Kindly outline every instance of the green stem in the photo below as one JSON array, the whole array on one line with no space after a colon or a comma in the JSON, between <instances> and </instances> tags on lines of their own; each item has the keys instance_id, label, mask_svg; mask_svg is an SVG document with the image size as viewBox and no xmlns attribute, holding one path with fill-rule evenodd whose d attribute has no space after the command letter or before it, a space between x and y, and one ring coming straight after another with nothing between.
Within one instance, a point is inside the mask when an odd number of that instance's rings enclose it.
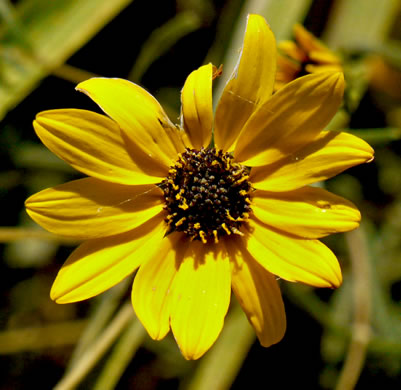
<instances>
[{"instance_id":1,"label":"green stem","mask_svg":"<svg viewBox=\"0 0 401 390\"><path fill-rule=\"evenodd\" d=\"M0 243L12 242L13 241L28 239L37 239L51 241L56 241L60 243L69 244L75 244L78 242L76 239L60 236L47 232L43 230L26 228L14 227L0 227Z\"/></svg>"},{"instance_id":2,"label":"green stem","mask_svg":"<svg viewBox=\"0 0 401 390\"><path fill-rule=\"evenodd\" d=\"M335 390L350 390L354 389L364 365L371 333L370 316L371 318L371 275L366 243L362 228L360 228L346 234L346 239L349 249L351 261L353 278L353 296L354 316L351 336L351 340L344 364Z\"/></svg>"},{"instance_id":3,"label":"green stem","mask_svg":"<svg viewBox=\"0 0 401 390\"><path fill-rule=\"evenodd\" d=\"M102 370L96 383L92 390L97 390L114 389L125 370L143 341L147 334L144 328L136 317L127 328L115 346L110 356Z\"/></svg>"},{"instance_id":4,"label":"green stem","mask_svg":"<svg viewBox=\"0 0 401 390\"><path fill-rule=\"evenodd\" d=\"M255 333L238 303L232 307L226 321L223 331L216 343L211 350L201 361L196 371L189 384L185 389L190 390L229 389L238 373L241 366L250 348L255 340Z\"/></svg>"},{"instance_id":5,"label":"green stem","mask_svg":"<svg viewBox=\"0 0 401 390\"><path fill-rule=\"evenodd\" d=\"M54 390L69 390L75 388L85 377L88 373L96 364L111 346L132 319L133 317L133 311L131 303L127 302L120 310L110 324L96 342L82 354L79 360L74 366L60 381L54 388Z\"/></svg>"},{"instance_id":6,"label":"green stem","mask_svg":"<svg viewBox=\"0 0 401 390\"><path fill-rule=\"evenodd\" d=\"M72 66L67 64L64 64L52 70L53 75L76 84L91 78L95 77L99 77L99 76L90 72Z\"/></svg>"},{"instance_id":7,"label":"green stem","mask_svg":"<svg viewBox=\"0 0 401 390\"><path fill-rule=\"evenodd\" d=\"M110 290L101 295L97 304L89 317L88 324L73 352L66 371L72 370L80 359L80 357L87 349L91 347L102 331L115 313L117 308L121 303L121 298L126 292L131 283L131 278L127 278L121 282Z\"/></svg>"}]
</instances>

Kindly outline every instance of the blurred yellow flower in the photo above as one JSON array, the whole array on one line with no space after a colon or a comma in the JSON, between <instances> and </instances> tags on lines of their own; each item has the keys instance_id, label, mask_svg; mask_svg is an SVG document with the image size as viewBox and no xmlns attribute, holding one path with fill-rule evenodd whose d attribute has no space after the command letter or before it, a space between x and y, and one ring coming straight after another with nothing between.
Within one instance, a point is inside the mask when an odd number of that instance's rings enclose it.
<instances>
[{"instance_id":1,"label":"blurred yellow flower","mask_svg":"<svg viewBox=\"0 0 401 390\"><path fill-rule=\"evenodd\" d=\"M277 58L277 63L278 67L276 77L275 90L279 89L291 81L297 78L311 73L333 71L342 71L342 66L340 58L336 55L318 39L301 25L297 23L294 27L294 32L295 42L289 40L283 41L278 44L279 54Z\"/></svg>"},{"instance_id":2,"label":"blurred yellow flower","mask_svg":"<svg viewBox=\"0 0 401 390\"><path fill-rule=\"evenodd\" d=\"M57 276L50 295L58 303L74 302L92 297L108 289L138 269L132 288L132 302L136 314L153 339L162 339L171 329L184 357L188 359L197 359L209 349L219 335L229 306L232 289L264 347L276 343L283 337L286 324L284 308L276 278L322 287L338 287L343 279L336 256L317 238L357 228L361 214L351 202L310 184L333 176L349 167L371 160L374 151L363 141L351 134L323 131L341 103L344 85L342 73L318 73L293 81L272 95L275 80L276 48L273 34L262 16L249 15L240 60L222 94L214 117L212 109L212 81L217 71L210 63L189 74L182 91L182 113L180 126L173 125L157 101L141 87L122 79L94 78L79 84L77 89L92 98L109 117L83 110L69 109L47 111L37 114L34 126L39 137L50 150L89 177L63 184L31 196L26 202L27 211L34 220L49 231L85 240L69 257ZM214 128L214 145L210 148Z\"/></svg>"},{"instance_id":3,"label":"blurred yellow flower","mask_svg":"<svg viewBox=\"0 0 401 390\"><path fill-rule=\"evenodd\" d=\"M367 75L370 87L374 90L388 95L394 99L401 99L401 73L400 69L390 63L389 61L382 57L377 55L373 55L368 57L366 61Z\"/></svg>"}]
</instances>

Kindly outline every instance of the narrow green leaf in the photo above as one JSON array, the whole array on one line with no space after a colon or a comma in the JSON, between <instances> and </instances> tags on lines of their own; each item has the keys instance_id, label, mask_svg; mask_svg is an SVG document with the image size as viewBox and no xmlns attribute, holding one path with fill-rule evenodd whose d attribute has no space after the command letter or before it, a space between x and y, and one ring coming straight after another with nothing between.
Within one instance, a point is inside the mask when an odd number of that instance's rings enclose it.
<instances>
[{"instance_id":1,"label":"narrow green leaf","mask_svg":"<svg viewBox=\"0 0 401 390\"><path fill-rule=\"evenodd\" d=\"M66 61L71 55L81 47L133 0L116 0L112 1L106 0L59 0L55 1L41 0L25 0L16 10L16 16L22 29L23 38L29 45L29 50L20 44L9 29L2 31L2 50L0 54L1 71L0 86L0 120L12 108L18 104L25 96L31 92L40 80Z\"/></svg>"},{"instance_id":2,"label":"narrow green leaf","mask_svg":"<svg viewBox=\"0 0 401 390\"><path fill-rule=\"evenodd\" d=\"M392 141L401 140L401 128L367 128L365 129L346 129L344 130L365 140L373 145L386 144Z\"/></svg>"},{"instance_id":3,"label":"narrow green leaf","mask_svg":"<svg viewBox=\"0 0 401 390\"><path fill-rule=\"evenodd\" d=\"M24 40L22 33L22 29L18 19L16 18L14 8L12 4L11 4L9 0L0 0L0 21L4 21L7 27L10 32L18 42L24 46L27 43Z\"/></svg>"},{"instance_id":4,"label":"narrow green leaf","mask_svg":"<svg viewBox=\"0 0 401 390\"><path fill-rule=\"evenodd\" d=\"M184 11L175 16L159 28L153 31L149 38L142 47L135 64L129 75L129 79L137 83L152 63L171 48L177 41L186 35L198 29L202 23L200 19L193 11Z\"/></svg>"}]
</instances>

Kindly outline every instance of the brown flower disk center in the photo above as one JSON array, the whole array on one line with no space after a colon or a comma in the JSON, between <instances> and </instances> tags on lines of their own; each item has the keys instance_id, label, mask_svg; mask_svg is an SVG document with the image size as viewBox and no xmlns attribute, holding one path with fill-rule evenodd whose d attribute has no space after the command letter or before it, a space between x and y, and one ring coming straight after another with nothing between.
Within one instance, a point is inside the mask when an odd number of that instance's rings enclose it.
<instances>
[{"instance_id":1,"label":"brown flower disk center","mask_svg":"<svg viewBox=\"0 0 401 390\"><path fill-rule=\"evenodd\" d=\"M247 219L251 211L249 195L252 189L249 180L249 171L246 167L234 162L230 155L214 148L210 149L201 148L200 150L188 149L180 155L178 161L170 168L168 177L161 182L161 187L164 192L165 206L168 215L165 221L169 227L168 233L175 231L182 231L192 239L200 239L203 243L212 242L217 243L222 236L234 234L242 234L239 229L243 221Z\"/></svg>"}]
</instances>

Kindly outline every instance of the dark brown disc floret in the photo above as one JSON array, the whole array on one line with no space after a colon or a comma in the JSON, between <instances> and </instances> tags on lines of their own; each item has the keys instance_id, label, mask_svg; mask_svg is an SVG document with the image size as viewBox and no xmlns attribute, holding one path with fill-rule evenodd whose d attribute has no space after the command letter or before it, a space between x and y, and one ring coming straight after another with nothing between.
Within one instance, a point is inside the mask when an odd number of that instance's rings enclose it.
<instances>
[{"instance_id":1,"label":"dark brown disc floret","mask_svg":"<svg viewBox=\"0 0 401 390\"><path fill-rule=\"evenodd\" d=\"M175 231L183 231L191 240L195 239L200 240L204 243L213 242L217 243L222 236L234 234L242 234L240 230L241 224L248 218L251 211L250 193L252 189L249 180L249 169L241 164L235 163L229 154L215 148L207 149L201 148L200 150L188 149L180 155L177 161L170 169L167 178L163 180L160 186L164 192L165 204L164 208L168 214L165 221L169 227L168 233Z\"/></svg>"}]
</instances>

